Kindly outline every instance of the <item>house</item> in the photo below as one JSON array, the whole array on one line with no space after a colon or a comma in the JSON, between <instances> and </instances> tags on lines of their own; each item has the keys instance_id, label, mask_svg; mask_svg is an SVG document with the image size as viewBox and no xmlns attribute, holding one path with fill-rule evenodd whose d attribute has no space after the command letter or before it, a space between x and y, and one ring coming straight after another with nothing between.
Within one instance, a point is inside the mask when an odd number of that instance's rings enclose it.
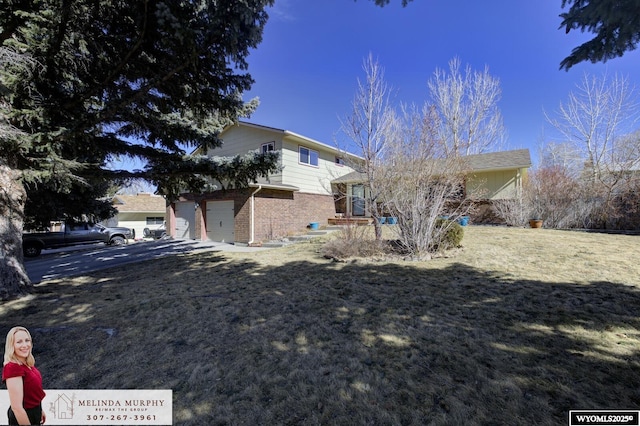
<instances>
[{"instance_id":1,"label":"house","mask_svg":"<svg viewBox=\"0 0 640 426\"><path fill-rule=\"evenodd\" d=\"M290 131L244 122L240 122L226 128L220 135L224 145L206 152L210 156L233 156L254 150L281 151L282 172L251 184L245 189L218 190L201 194L185 193L167 207L167 229L173 238L247 243L253 244L283 237L303 231L312 223L326 225L340 216L367 218L363 202L366 189L361 176L347 165L362 161L361 157L345 153L333 147ZM484 185L487 200L513 197L519 192L531 162L529 151L525 149L465 157L470 171L466 184L469 189L474 185Z\"/></svg>"},{"instance_id":2,"label":"house","mask_svg":"<svg viewBox=\"0 0 640 426\"><path fill-rule=\"evenodd\" d=\"M134 235L136 239L142 238L143 234L144 228L154 229L164 224L167 209L166 205L166 201L164 197L147 193L139 193L134 195L115 195L112 199L112 204L118 211L116 216L106 221L105 226L121 226L130 228L134 230Z\"/></svg>"},{"instance_id":3,"label":"house","mask_svg":"<svg viewBox=\"0 0 640 426\"><path fill-rule=\"evenodd\" d=\"M487 200L509 199L521 194L522 186L527 175L527 171L532 165L530 154L528 149L514 150L472 155L465 157L468 167L471 171L467 177L466 185L468 190L475 188L481 185L485 191L483 198Z\"/></svg>"},{"instance_id":4,"label":"house","mask_svg":"<svg viewBox=\"0 0 640 426\"><path fill-rule=\"evenodd\" d=\"M253 244L283 237L304 231L311 223L317 222L319 226L328 224L328 219L336 216L335 188L331 181L353 171L345 162L345 155L357 160L357 156L346 154L333 147L290 131L244 122L240 122L226 128L220 135L223 145L207 152L208 156L234 156L256 150L268 151L279 150L282 172L250 184L248 188L240 189L217 190L201 194L184 193L167 207L167 229L173 238L247 243Z\"/></svg>"},{"instance_id":5,"label":"house","mask_svg":"<svg viewBox=\"0 0 640 426\"><path fill-rule=\"evenodd\" d=\"M467 192L481 193L481 200L476 204L477 208L473 218L474 222L491 222L495 220L491 211L491 200L509 199L521 194L523 183L532 164L529 149L514 150L472 155L463 157L463 169L468 170L464 185ZM365 176L361 173L354 171L332 181L333 185L339 188L341 192L347 194L344 209L345 214L350 217L366 216L367 209L365 205L366 193Z\"/></svg>"}]
</instances>

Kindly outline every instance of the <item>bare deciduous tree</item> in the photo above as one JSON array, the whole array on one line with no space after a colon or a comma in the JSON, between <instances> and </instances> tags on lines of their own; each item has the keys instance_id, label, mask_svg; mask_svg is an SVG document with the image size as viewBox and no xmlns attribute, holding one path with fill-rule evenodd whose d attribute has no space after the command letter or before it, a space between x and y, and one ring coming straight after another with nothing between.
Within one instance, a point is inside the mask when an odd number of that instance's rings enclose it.
<instances>
[{"instance_id":1,"label":"bare deciduous tree","mask_svg":"<svg viewBox=\"0 0 640 426\"><path fill-rule=\"evenodd\" d=\"M559 133L562 141L554 143L549 143L543 148L543 152L556 154L543 156L543 167L563 165L578 182L581 188L582 197L573 204L581 213L575 215L574 226L609 227L620 220L625 213L620 210L622 193L628 193L633 184L632 180L636 174L631 172L640 165L638 141L638 137L630 134L638 119L638 105L635 91L626 78L617 75L612 78L585 75L575 91L570 94L566 103L562 103L554 117L547 115L547 120Z\"/></svg>"},{"instance_id":2,"label":"bare deciduous tree","mask_svg":"<svg viewBox=\"0 0 640 426\"><path fill-rule=\"evenodd\" d=\"M376 239L381 239L381 228L378 219L383 211L398 220L398 237L403 248L413 257L424 258L447 244L445 236L456 226L456 221L470 212L477 190L465 184L469 168L463 156L484 152L497 146L503 136L502 121L496 105L500 92L498 81L485 72L473 73L467 68L465 77L460 76L458 59L451 62L451 77L439 71L429 85L435 99L434 103L425 103L423 107L403 107L401 116L395 113L389 102L389 89L384 81L382 69L370 54L363 66L366 76L365 82L359 81L351 115L342 122L341 130L358 149L363 159L362 164L353 164L354 169L362 173L367 192L367 211L374 220Z\"/></svg>"},{"instance_id":3,"label":"bare deciduous tree","mask_svg":"<svg viewBox=\"0 0 640 426\"><path fill-rule=\"evenodd\" d=\"M628 132L637 121L638 106L633 89L626 78L617 75L610 79L605 75L600 78L585 74L575 91L570 93L566 103L562 103L554 117L547 115L547 120L561 135L564 143L570 146L573 157L589 168L592 182L596 183L601 177L628 159L622 157L626 152L618 148L617 142L622 135ZM581 155L575 158L576 151Z\"/></svg>"},{"instance_id":4,"label":"bare deciduous tree","mask_svg":"<svg viewBox=\"0 0 640 426\"><path fill-rule=\"evenodd\" d=\"M394 112L389 103L390 89L384 79L384 70L370 53L363 63L363 69L365 73L365 81L358 80L358 88L352 103L352 110L350 115L341 121L341 130L344 134L356 147L365 161L349 165L364 176L367 190L365 196L365 207L367 212L374 220L376 240L380 240L382 236L381 228L378 220L380 216L379 205L381 190L378 186L381 180L380 175L383 171L381 163L387 141L393 137L396 120Z\"/></svg>"},{"instance_id":5,"label":"bare deciduous tree","mask_svg":"<svg viewBox=\"0 0 640 426\"><path fill-rule=\"evenodd\" d=\"M570 227L575 220L574 214L576 210L577 202L581 198L580 187L577 181L568 174L567 169L557 166L538 167L531 173L524 187L524 198L535 218L543 220L546 227L557 228L563 228Z\"/></svg>"},{"instance_id":6,"label":"bare deciduous tree","mask_svg":"<svg viewBox=\"0 0 640 426\"><path fill-rule=\"evenodd\" d=\"M501 95L500 83L498 79L490 75L487 67L483 72L472 71L470 67L466 67L463 74L459 57L449 61L449 74L440 69L436 70L433 77L428 83L431 99L439 118L438 133L438 140L443 144L448 156L460 156L483 153L497 150L503 145L505 133L501 114L497 105Z\"/></svg>"},{"instance_id":7,"label":"bare deciduous tree","mask_svg":"<svg viewBox=\"0 0 640 426\"><path fill-rule=\"evenodd\" d=\"M440 248L444 240L444 236L460 217L468 213L472 205L469 201L472 195L468 193L465 187L465 179L468 169L463 158L443 155L442 148L437 137L436 121L433 108L425 105L420 111L416 108L405 109L396 137L388 142L385 158L385 181L378 184L385 190L383 198L385 209L398 218L398 236L403 247L415 258L424 258ZM450 220L442 220L444 215Z\"/></svg>"},{"instance_id":8,"label":"bare deciduous tree","mask_svg":"<svg viewBox=\"0 0 640 426\"><path fill-rule=\"evenodd\" d=\"M558 167L563 169L566 173L575 178L577 178L582 172L584 168L584 163L579 149L574 144L564 141L566 142L546 142L541 148L539 154L540 154L541 164L545 167Z\"/></svg>"}]
</instances>

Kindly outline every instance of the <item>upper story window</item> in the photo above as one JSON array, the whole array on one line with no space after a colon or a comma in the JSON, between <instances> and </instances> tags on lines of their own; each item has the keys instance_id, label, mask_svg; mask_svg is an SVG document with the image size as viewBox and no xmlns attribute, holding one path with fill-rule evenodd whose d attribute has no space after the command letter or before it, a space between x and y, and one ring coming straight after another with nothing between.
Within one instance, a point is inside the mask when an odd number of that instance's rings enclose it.
<instances>
[{"instance_id":1,"label":"upper story window","mask_svg":"<svg viewBox=\"0 0 640 426\"><path fill-rule=\"evenodd\" d=\"M276 150L275 149L275 143L273 142L267 142L269 143L262 144L261 147L261 153L265 153Z\"/></svg>"},{"instance_id":2,"label":"upper story window","mask_svg":"<svg viewBox=\"0 0 640 426\"><path fill-rule=\"evenodd\" d=\"M344 158L336 156L335 159L335 164L338 165L343 166L345 163Z\"/></svg>"},{"instance_id":3,"label":"upper story window","mask_svg":"<svg viewBox=\"0 0 640 426\"><path fill-rule=\"evenodd\" d=\"M305 164L317 167L319 164L319 159L318 152L301 146L299 148L299 163Z\"/></svg>"}]
</instances>

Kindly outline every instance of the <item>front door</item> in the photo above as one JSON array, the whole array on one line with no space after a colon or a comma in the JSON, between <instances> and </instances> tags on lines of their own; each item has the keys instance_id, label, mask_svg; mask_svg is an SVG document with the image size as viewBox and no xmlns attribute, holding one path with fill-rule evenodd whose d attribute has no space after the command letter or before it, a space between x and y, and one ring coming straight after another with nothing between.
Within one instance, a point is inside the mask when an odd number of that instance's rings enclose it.
<instances>
[{"instance_id":1,"label":"front door","mask_svg":"<svg viewBox=\"0 0 640 426\"><path fill-rule=\"evenodd\" d=\"M352 216L365 216L365 189L363 184L352 185L351 209L352 211Z\"/></svg>"}]
</instances>

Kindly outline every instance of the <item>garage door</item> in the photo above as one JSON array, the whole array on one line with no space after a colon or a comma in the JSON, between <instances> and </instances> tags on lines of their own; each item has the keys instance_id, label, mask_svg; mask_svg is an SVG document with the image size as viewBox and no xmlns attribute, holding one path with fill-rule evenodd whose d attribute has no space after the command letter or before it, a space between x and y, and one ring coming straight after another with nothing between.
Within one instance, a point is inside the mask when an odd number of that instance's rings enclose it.
<instances>
[{"instance_id":1,"label":"garage door","mask_svg":"<svg viewBox=\"0 0 640 426\"><path fill-rule=\"evenodd\" d=\"M175 239L195 239L195 207L194 202L177 202L175 205L175 213L176 221L175 232L176 230Z\"/></svg>"},{"instance_id":2,"label":"garage door","mask_svg":"<svg viewBox=\"0 0 640 426\"><path fill-rule=\"evenodd\" d=\"M235 241L234 230L235 223L234 220L234 201L215 201L213 202L207 202L206 207L207 238L212 241L231 243Z\"/></svg>"}]
</instances>

